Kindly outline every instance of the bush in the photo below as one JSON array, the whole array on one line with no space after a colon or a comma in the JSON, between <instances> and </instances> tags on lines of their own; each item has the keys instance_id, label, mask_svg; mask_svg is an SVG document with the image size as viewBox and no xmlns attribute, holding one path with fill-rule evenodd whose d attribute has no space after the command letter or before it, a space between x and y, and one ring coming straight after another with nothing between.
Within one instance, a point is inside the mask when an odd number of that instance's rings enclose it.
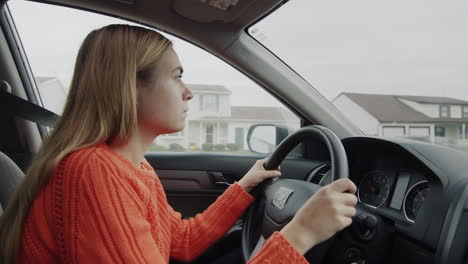
<instances>
[{"instance_id":1,"label":"bush","mask_svg":"<svg viewBox=\"0 0 468 264\"><path fill-rule=\"evenodd\" d=\"M226 145L227 149L231 151L236 151L240 150L240 146L238 144L230 143Z\"/></svg>"},{"instance_id":2,"label":"bush","mask_svg":"<svg viewBox=\"0 0 468 264\"><path fill-rule=\"evenodd\" d=\"M183 146L177 143L171 143L169 146L169 150L172 151L181 151L185 150Z\"/></svg>"},{"instance_id":3,"label":"bush","mask_svg":"<svg viewBox=\"0 0 468 264\"><path fill-rule=\"evenodd\" d=\"M150 150L155 151L163 151L167 150L167 148L161 145L153 144L155 145L151 145L150 148Z\"/></svg>"},{"instance_id":4,"label":"bush","mask_svg":"<svg viewBox=\"0 0 468 264\"><path fill-rule=\"evenodd\" d=\"M214 145L214 150L217 151L225 151L226 148L225 145L221 144L218 144Z\"/></svg>"},{"instance_id":5,"label":"bush","mask_svg":"<svg viewBox=\"0 0 468 264\"><path fill-rule=\"evenodd\" d=\"M202 147L203 151L212 151L213 149L213 144L209 143L204 143L206 144L202 144Z\"/></svg>"}]
</instances>

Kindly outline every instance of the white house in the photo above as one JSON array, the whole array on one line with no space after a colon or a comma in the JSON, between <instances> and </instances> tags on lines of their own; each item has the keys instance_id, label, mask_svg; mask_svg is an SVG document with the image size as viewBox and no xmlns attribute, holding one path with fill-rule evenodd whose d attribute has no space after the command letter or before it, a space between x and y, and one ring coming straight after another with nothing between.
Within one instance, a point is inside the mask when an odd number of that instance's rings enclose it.
<instances>
[{"instance_id":1,"label":"white house","mask_svg":"<svg viewBox=\"0 0 468 264\"><path fill-rule=\"evenodd\" d=\"M425 138L425 140L432 142L452 140L461 140L468 139L468 130L465 125L468 124L468 101L444 97L413 96L395 95L368 94L350 93L342 93L332 100L333 104L368 135L385 136L399 136L417 138Z\"/></svg>"},{"instance_id":2,"label":"white house","mask_svg":"<svg viewBox=\"0 0 468 264\"><path fill-rule=\"evenodd\" d=\"M253 124L275 124L287 126L294 129L299 127L300 120L290 112L284 108L278 107L233 106L231 106L230 101L231 91L224 86L216 85L202 85L188 84L188 87L192 90L193 98L189 103L189 110L184 131L159 137L156 141L157 144L167 147L172 143L176 143L186 148L201 148L203 144L207 143L216 144L224 144L233 143L238 145L242 149L247 149L246 139L248 130Z\"/></svg>"}]
</instances>

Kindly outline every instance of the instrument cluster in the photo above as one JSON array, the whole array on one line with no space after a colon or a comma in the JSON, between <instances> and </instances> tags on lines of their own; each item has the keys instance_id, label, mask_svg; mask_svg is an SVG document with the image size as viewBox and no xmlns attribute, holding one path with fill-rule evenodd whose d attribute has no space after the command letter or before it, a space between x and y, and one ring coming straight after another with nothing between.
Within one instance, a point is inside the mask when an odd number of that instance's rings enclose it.
<instances>
[{"instance_id":1,"label":"instrument cluster","mask_svg":"<svg viewBox=\"0 0 468 264\"><path fill-rule=\"evenodd\" d=\"M359 179L357 195L360 203L372 208L379 208L383 207L401 211L407 221L414 223L419 211L423 204L430 194L430 186L428 181L420 178L422 176L406 171L402 171L394 173L380 170L373 170L366 173Z\"/></svg>"}]
</instances>

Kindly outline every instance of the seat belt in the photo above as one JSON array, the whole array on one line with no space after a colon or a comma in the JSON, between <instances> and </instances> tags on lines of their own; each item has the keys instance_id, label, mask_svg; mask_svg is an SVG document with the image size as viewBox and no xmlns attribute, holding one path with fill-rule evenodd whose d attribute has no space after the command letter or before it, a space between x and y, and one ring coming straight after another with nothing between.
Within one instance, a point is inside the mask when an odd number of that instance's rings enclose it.
<instances>
[{"instance_id":1,"label":"seat belt","mask_svg":"<svg viewBox=\"0 0 468 264\"><path fill-rule=\"evenodd\" d=\"M60 117L58 115L46 109L28 101L17 96L12 94L10 85L6 81L0 80L0 106L6 111L10 112L14 115L21 118L34 122L38 124L52 128L55 120L56 120Z\"/></svg>"}]
</instances>

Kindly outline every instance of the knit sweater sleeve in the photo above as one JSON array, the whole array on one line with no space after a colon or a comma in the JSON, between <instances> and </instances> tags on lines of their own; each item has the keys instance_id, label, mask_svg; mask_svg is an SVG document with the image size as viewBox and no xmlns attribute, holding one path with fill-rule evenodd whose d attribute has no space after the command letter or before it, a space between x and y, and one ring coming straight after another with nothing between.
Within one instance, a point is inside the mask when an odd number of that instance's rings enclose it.
<instances>
[{"instance_id":1,"label":"knit sweater sleeve","mask_svg":"<svg viewBox=\"0 0 468 264\"><path fill-rule=\"evenodd\" d=\"M250 204L254 198L244 191L238 184L234 184L229 188L209 207L201 214L196 215L193 219L182 220L181 215L170 208L172 215L172 231L173 237L171 247L171 257L185 261L189 261L195 258L229 230L229 229ZM281 233L275 232L267 241L258 254L247 263L250 264L259 264L263 263L280 264L288 264L292 263L303 264L309 263L286 239Z\"/></svg>"},{"instance_id":2,"label":"knit sweater sleeve","mask_svg":"<svg viewBox=\"0 0 468 264\"><path fill-rule=\"evenodd\" d=\"M305 264L309 263L286 239L281 233L275 232L266 242L262 248L257 255L248 261L247 264L260 264L264 263L277 264L289 264L293 263L298 264Z\"/></svg>"},{"instance_id":3,"label":"knit sweater sleeve","mask_svg":"<svg viewBox=\"0 0 468 264\"><path fill-rule=\"evenodd\" d=\"M198 256L227 232L250 204L254 200L252 196L246 192L242 187L236 183L231 186L212 204L202 213L195 216L189 219L181 219L181 214L174 211L168 204L171 217L172 240L171 243L171 257L184 261L190 261Z\"/></svg>"},{"instance_id":4,"label":"knit sweater sleeve","mask_svg":"<svg viewBox=\"0 0 468 264\"><path fill-rule=\"evenodd\" d=\"M131 186L121 177L115 177L112 170L101 164L95 162L92 166L88 165L78 170L80 177L75 197L72 201L68 201L74 210L69 214L76 214L70 218L75 219L71 222L68 234L65 241L70 241L67 246L69 253L67 263L168 263L160 252L151 232L151 225L145 218L146 210L145 203Z\"/></svg>"}]
</instances>

